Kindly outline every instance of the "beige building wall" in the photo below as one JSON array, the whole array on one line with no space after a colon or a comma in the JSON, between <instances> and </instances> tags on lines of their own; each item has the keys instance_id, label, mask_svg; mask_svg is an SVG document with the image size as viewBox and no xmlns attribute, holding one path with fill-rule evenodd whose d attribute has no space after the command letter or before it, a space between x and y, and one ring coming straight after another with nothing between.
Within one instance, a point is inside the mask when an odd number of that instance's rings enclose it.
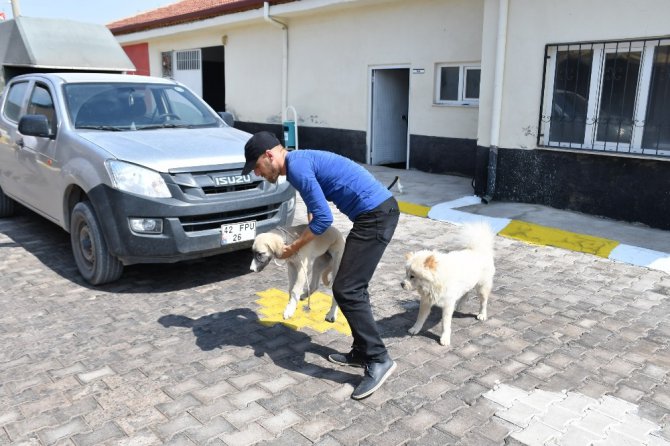
<instances>
[{"instance_id":1,"label":"beige building wall","mask_svg":"<svg viewBox=\"0 0 670 446\"><path fill-rule=\"evenodd\" d=\"M541 97L545 44L552 44L586 41L619 40L668 35L668 15L670 11L670 3L666 0L644 0L632 2L627 0L591 0L586 2L581 0L509 0L508 29L503 91L501 131L498 146L508 148L535 148ZM482 72L479 124L479 145L490 146L491 106L499 0L485 0Z\"/></svg>"},{"instance_id":2,"label":"beige building wall","mask_svg":"<svg viewBox=\"0 0 670 446\"><path fill-rule=\"evenodd\" d=\"M434 105L435 81L435 68L437 63L479 63L481 47L481 21L484 2L468 0L435 1L413 0L332 12L325 17L318 16L299 18L291 21L291 37L289 102L296 106L308 125L350 129L367 131L368 127L371 70L375 68L394 67L424 70L423 74L410 74L409 132L415 134L464 138L476 138L477 107L471 107Z\"/></svg>"},{"instance_id":3,"label":"beige building wall","mask_svg":"<svg viewBox=\"0 0 670 446\"><path fill-rule=\"evenodd\" d=\"M368 131L370 99L370 74L372 68L397 67L424 69L423 74L410 74L409 133L421 135L476 139L477 133L478 107L434 105L437 63L479 63L481 58L484 0L334 1L304 1L270 7L270 15L288 24L289 30L288 94L286 102L297 110L302 125ZM282 30L263 20L262 9L160 30L117 37L122 44L149 42L151 74L161 76L160 52L213 46L225 41L226 83L226 107L242 122L277 123L281 122L282 52ZM310 4L316 5L330 3L328 7L309 9Z\"/></svg>"}]
</instances>

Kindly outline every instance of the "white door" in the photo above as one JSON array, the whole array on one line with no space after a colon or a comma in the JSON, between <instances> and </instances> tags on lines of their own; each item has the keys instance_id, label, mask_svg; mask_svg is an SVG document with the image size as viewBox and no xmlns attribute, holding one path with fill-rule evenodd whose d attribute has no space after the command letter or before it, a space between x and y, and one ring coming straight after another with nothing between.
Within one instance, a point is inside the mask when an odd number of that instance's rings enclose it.
<instances>
[{"instance_id":1,"label":"white door","mask_svg":"<svg viewBox=\"0 0 670 446\"><path fill-rule=\"evenodd\" d=\"M371 77L372 86L370 142L370 161L372 165L407 163L408 127L409 77L409 69L403 68L390 68L388 69L373 69Z\"/></svg>"},{"instance_id":2,"label":"white door","mask_svg":"<svg viewBox=\"0 0 670 446\"><path fill-rule=\"evenodd\" d=\"M202 72L201 53L200 49L195 49L191 50L177 51L176 50L175 55L173 75L174 80L182 83L188 87L199 96L202 97Z\"/></svg>"}]
</instances>

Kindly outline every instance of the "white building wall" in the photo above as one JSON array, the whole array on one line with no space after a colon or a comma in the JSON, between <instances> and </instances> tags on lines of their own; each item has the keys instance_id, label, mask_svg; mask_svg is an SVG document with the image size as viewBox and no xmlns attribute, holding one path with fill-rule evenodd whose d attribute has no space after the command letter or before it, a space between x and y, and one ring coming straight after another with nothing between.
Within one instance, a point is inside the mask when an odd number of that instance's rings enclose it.
<instances>
[{"instance_id":1,"label":"white building wall","mask_svg":"<svg viewBox=\"0 0 670 446\"><path fill-rule=\"evenodd\" d=\"M437 63L479 63L481 58L482 20L485 0L447 0L375 1L365 0L334 2L328 7L304 10L311 4L328 3L320 0L305 0L269 8L271 15L289 25L289 49L288 104L295 107L301 119L301 125L368 131L368 123L370 68L387 66L399 66L425 69L424 74L412 74L410 78L409 132L420 135L474 139L477 135L478 107L434 105L435 83L435 67ZM161 76L160 52L220 45L225 35L226 91L227 107L240 122L279 123L281 119L282 45L282 30L263 20L262 10L240 13L241 20L235 22L235 15L175 27L172 34L169 28L119 37L121 44L149 42L151 74ZM292 12L297 7L304 11Z\"/></svg>"},{"instance_id":2,"label":"white building wall","mask_svg":"<svg viewBox=\"0 0 670 446\"><path fill-rule=\"evenodd\" d=\"M298 18L290 22L289 100L306 120L306 125L367 131L370 94L370 68L395 67L420 68L426 71L422 74L410 74L409 132L413 134L465 138L475 138L477 129L477 108L434 106L435 68L437 63L479 62L481 49L481 25L484 2L467 0L433 1L414 0L338 11L327 15Z\"/></svg>"},{"instance_id":3,"label":"white building wall","mask_svg":"<svg viewBox=\"0 0 670 446\"><path fill-rule=\"evenodd\" d=\"M507 148L535 148L540 104L543 73L543 57L546 44L587 41L618 40L670 35L667 18L670 14L670 2L666 0L638 0L633 2L628 0L509 0L508 30L503 93L501 130L499 146ZM492 90L497 20L498 0L485 0L484 36L479 126L479 145L488 146L490 142L490 106Z\"/></svg>"}]
</instances>

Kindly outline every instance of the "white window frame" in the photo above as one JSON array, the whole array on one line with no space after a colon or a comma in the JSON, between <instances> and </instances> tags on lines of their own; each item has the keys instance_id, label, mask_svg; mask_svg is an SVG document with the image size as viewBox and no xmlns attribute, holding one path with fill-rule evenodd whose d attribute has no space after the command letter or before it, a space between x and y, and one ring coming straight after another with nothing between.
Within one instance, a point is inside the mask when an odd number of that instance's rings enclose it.
<instances>
[{"instance_id":1,"label":"white window frame","mask_svg":"<svg viewBox=\"0 0 670 446\"><path fill-rule=\"evenodd\" d=\"M481 67L479 64L469 63L465 64L453 63L438 63L435 67L434 104L439 105L464 106L479 106L479 98L468 98L464 95L466 94L465 81L469 71L474 70L478 70L480 73L480 82L481 80ZM459 72L458 93L457 95L458 99L454 100L444 100L440 98L441 88L442 68L447 68L449 67L459 67Z\"/></svg>"},{"instance_id":2,"label":"white window frame","mask_svg":"<svg viewBox=\"0 0 670 446\"><path fill-rule=\"evenodd\" d=\"M585 129L584 144L550 141L550 131L551 121L545 121L543 126L541 142L544 146L571 149L583 149L588 151L621 153L643 155L661 156L666 157L670 156L670 151L646 148L642 148L642 138L644 130L644 123L653 65L654 52L656 47L670 45L670 38L646 41L612 42L593 44L587 44L593 51L593 56L591 72L591 84L589 90L587 118ZM641 51L640 69L635 98L633 121L638 124L633 126L631 138L631 143L607 143L597 140L597 126L592 117L598 115L601 99L602 91L600 91L602 74L605 61L605 54L621 50L622 46L631 51ZM558 52L576 48L579 44L551 46L547 52L548 60L545 81L545 88L543 102L543 117L551 117L553 100L554 76Z\"/></svg>"}]
</instances>

